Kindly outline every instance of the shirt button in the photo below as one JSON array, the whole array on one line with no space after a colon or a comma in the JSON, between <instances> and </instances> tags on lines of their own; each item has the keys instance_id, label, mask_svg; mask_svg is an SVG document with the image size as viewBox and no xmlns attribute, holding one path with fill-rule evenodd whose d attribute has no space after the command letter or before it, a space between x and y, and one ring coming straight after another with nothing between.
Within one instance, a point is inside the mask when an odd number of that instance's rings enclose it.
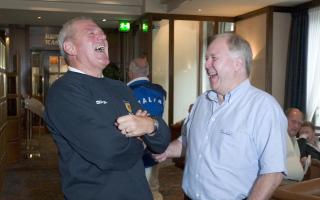
<instances>
[{"instance_id":1,"label":"shirt button","mask_svg":"<svg viewBox=\"0 0 320 200\"><path fill-rule=\"evenodd\" d=\"M215 120L215 118L212 118L213 123Z\"/></svg>"},{"instance_id":2,"label":"shirt button","mask_svg":"<svg viewBox=\"0 0 320 200\"><path fill-rule=\"evenodd\" d=\"M201 155L200 153L199 158L202 158L202 154Z\"/></svg>"}]
</instances>

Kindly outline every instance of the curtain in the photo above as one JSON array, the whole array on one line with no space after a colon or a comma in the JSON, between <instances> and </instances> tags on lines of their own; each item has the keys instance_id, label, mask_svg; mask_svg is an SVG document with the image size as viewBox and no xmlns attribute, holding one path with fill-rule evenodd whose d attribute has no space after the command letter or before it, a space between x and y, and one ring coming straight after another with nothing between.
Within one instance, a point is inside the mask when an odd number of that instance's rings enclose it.
<instances>
[{"instance_id":1,"label":"curtain","mask_svg":"<svg viewBox=\"0 0 320 200\"><path fill-rule=\"evenodd\" d=\"M320 82L320 7L316 7L309 10L309 15L308 46L307 69L307 90L306 98L307 102L306 111L306 120L311 121L317 107L320 107L320 86L319 88Z\"/></svg>"},{"instance_id":2,"label":"curtain","mask_svg":"<svg viewBox=\"0 0 320 200\"><path fill-rule=\"evenodd\" d=\"M306 78L307 56L307 52L308 30L308 10L303 10L301 11L297 11L292 14L291 29L289 42L288 57L286 74L285 97L284 108L295 107L299 108L304 114L306 110Z\"/></svg>"}]
</instances>

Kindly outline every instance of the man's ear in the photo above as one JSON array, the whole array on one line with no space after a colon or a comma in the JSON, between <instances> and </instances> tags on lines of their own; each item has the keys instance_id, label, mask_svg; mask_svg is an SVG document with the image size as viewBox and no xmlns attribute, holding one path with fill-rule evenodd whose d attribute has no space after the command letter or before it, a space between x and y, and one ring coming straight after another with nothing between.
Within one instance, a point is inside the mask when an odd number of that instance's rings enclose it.
<instances>
[{"instance_id":1,"label":"man's ear","mask_svg":"<svg viewBox=\"0 0 320 200\"><path fill-rule=\"evenodd\" d=\"M245 63L244 58L243 58L240 56L236 56L234 61L235 63L235 71L238 71L245 70Z\"/></svg>"},{"instance_id":2,"label":"man's ear","mask_svg":"<svg viewBox=\"0 0 320 200\"><path fill-rule=\"evenodd\" d=\"M65 41L63 45L64 51L69 55L76 55L76 49L74 45L71 41Z\"/></svg>"}]
</instances>

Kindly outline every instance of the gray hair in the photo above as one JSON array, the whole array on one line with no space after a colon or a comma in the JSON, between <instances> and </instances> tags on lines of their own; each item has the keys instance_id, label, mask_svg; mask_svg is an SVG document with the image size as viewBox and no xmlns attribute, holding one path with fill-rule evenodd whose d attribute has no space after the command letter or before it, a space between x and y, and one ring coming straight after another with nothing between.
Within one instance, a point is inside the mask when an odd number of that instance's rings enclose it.
<instances>
[{"instance_id":1,"label":"gray hair","mask_svg":"<svg viewBox=\"0 0 320 200\"><path fill-rule=\"evenodd\" d=\"M212 41L218 38L227 38L227 44L230 51L230 52L235 53L239 55L243 56L243 57L245 61L245 66L247 75L249 76L250 74L252 62L252 50L249 43L245 39L238 35L233 33L225 33L221 34L215 35Z\"/></svg>"},{"instance_id":2,"label":"gray hair","mask_svg":"<svg viewBox=\"0 0 320 200\"><path fill-rule=\"evenodd\" d=\"M138 58L133 60L132 60L129 66L129 72L131 72L136 77L145 77L149 75L149 64L147 63L143 66L137 65L139 64L135 61L138 59L142 59L143 58Z\"/></svg>"},{"instance_id":3,"label":"gray hair","mask_svg":"<svg viewBox=\"0 0 320 200\"><path fill-rule=\"evenodd\" d=\"M79 21L88 20L94 22L92 18L87 17L83 16L79 16L81 17L77 17L70 20L65 23L59 33L58 39L60 51L61 55L65 58L66 62L69 64L68 56L64 50L64 49L63 45L66 40L72 38L74 34L73 25L75 23Z\"/></svg>"}]
</instances>

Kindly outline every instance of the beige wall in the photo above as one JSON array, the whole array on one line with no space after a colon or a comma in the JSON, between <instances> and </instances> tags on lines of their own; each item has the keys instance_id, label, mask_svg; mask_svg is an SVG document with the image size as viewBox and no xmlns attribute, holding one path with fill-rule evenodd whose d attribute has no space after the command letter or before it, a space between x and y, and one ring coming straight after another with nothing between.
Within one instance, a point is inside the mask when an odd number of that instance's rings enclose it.
<instances>
[{"instance_id":1,"label":"beige wall","mask_svg":"<svg viewBox=\"0 0 320 200\"><path fill-rule=\"evenodd\" d=\"M272 94L278 101L282 108L284 104L285 86L286 71L287 57L288 45L290 28L291 18L291 13L283 13L275 12L273 15L273 38L272 65L273 63L272 70Z\"/></svg>"},{"instance_id":2,"label":"beige wall","mask_svg":"<svg viewBox=\"0 0 320 200\"><path fill-rule=\"evenodd\" d=\"M174 23L174 65L174 94L173 110L173 124L183 119L187 116L190 103L193 104L197 96L198 82L198 78L199 38L199 33L200 23L197 21L193 21L175 20ZM169 20L162 20L158 22L154 22L155 29L153 29L152 36L152 74L153 82L162 85L167 92L167 95L169 92L169 37ZM168 122L168 95L163 118Z\"/></svg>"},{"instance_id":3,"label":"beige wall","mask_svg":"<svg viewBox=\"0 0 320 200\"><path fill-rule=\"evenodd\" d=\"M236 22L236 33L240 35L249 42L252 48L253 54L253 64L250 79L252 84L258 88L265 90L266 86L265 81L266 83L266 14L262 14L257 16Z\"/></svg>"},{"instance_id":4,"label":"beige wall","mask_svg":"<svg viewBox=\"0 0 320 200\"><path fill-rule=\"evenodd\" d=\"M275 12L273 15L273 27L269 27L273 30L272 56L272 76L269 78L272 78L272 94L277 100L282 107L284 103L285 85L285 78L287 58L288 43L289 37L291 17L290 13L283 13ZM236 32L247 40L248 40L252 48L253 54L253 64L250 79L253 85L263 90L266 90L266 59L266 37L267 27L266 22L267 16L266 14L262 14L257 16L247 19L236 22Z\"/></svg>"},{"instance_id":5,"label":"beige wall","mask_svg":"<svg viewBox=\"0 0 320 200\"><path fill-rule=\"evenodd\" d=\"M152 30L152 39L153 37L152 44L152 82L159 84L167 91L167 96L163 118L167 123L168 121L168 115L169 83L169 48L169 21L167 20L163 20L155 22L154 23L154 24L156 28Z\"/></svg>"},{"instance_id":6,"label":"beige wall","mask_svg":"<svg viewBox=\"0 0 320 200\"><path fill-rule=\"evenodd\" d=\"M196 99L197 95L198 83L198 79L199 45L199 31L200 25L199 21L193 21L175 20L174 25L175 29L174 30L174 108L173 123L177 122L183 119L188 115L188 111L190 104L194 103Z\"/></svg>"}]
</instances>

